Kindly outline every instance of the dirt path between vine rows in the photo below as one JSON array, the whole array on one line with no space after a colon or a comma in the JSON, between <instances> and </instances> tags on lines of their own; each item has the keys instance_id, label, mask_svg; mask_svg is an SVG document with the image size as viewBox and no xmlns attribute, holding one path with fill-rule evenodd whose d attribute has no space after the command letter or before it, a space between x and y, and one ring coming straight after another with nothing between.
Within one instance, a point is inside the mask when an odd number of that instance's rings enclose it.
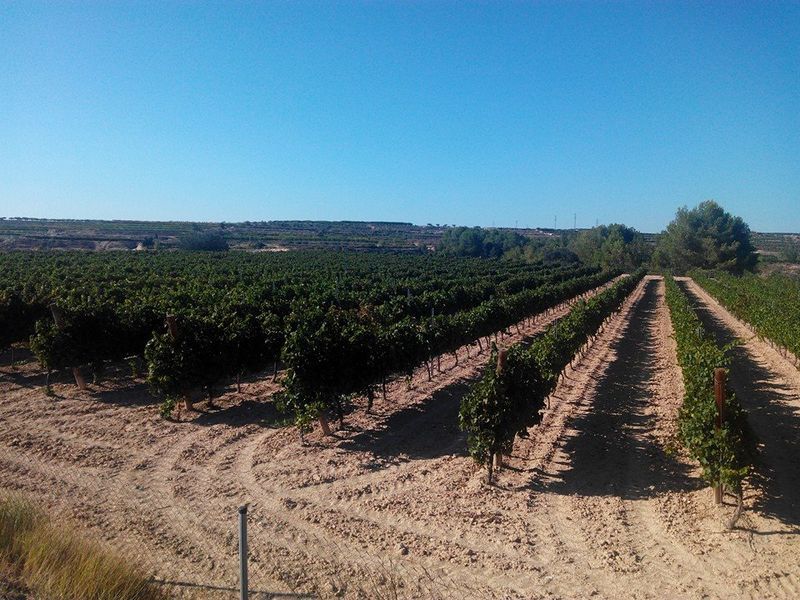
<instances>
[{"instance_id":1,"label":"dirt path between vine rows","mask_svg":"<svg viewBox=\"0 0 800 600\"><path fill-rule=\"evenodd\" d=\"M316 590L325 596L487 598L775 598L796 596L797 547L790 533L758 536L776 530L775 516L747 515L748 528L725 533L723 525L731 506L715 509L694 468L674 446L675 418L682 391L661 280L651 278L641 285L559 387L541 425L518 443L493 487L466 454L466 439L456 426L459 401L487 358L462 355L458 368L448 356L432 383L421 368L409 392L402 380L391 383L388 402L378 401L371 416L360 405L334 440L312 434L304 447L293 428L274 427L274 407L261 399L276 388L267 381L249 383L240 396L230 389L218 402L221 408L180 423L163 422L139 380L116 380L80 395L67 382L55 384L56 398L45 397L36 367L28 363L15 373L0 369L0 487L24 490L174 583L233 588L236 582L236 506L249 502L252 589L283 592ZM510 343L531 335L568 310L564 307L503 342ZM170 590L231 599L233 593L171 584Z\"/></svg>"}]
</instances>

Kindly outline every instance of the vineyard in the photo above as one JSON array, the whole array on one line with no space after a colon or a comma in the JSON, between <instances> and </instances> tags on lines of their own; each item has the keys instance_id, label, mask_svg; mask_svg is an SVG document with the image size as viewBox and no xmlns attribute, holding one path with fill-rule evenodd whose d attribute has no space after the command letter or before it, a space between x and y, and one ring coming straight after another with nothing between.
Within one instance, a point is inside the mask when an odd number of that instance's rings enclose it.
<instances>
[{"instance_id":1,"label":"vineyard","mask_svg":"<svg viewBox=\"0 0 800 600\"><path fill-rule=\"evenodd\" d=\"M0 325L5 334L0 343L4 346L30 338L30 347L47 372L72 368L79 388L85 385L81 368L90 367L96 382L109 361L129 360L134 367L143 356L152 389L165 398L162 412L168 417L179 398L191 409L193 389L201 388L211 402L216 387L226 380L266 369L282 360L287 367L283 402L304 430L310 418L323 414L331 408L342 421L344 399L351 394L373 395L376 384L385 389L387 378L396 373L409 373L422 362L433 377L433 358L449 352L458 360L457 350L474 340L483 352L482 340L544 310L608 281L613 274L578 266L525 265L464 260L324 254L201 256L190 254L60 256L17 253L2 257L5 278L0 285Z\"/></svg>"},{"instance_id":2,"label":"vineyard","mask_svg":"<svg viewBox=\"0 0 800 600\"><path fill-rule=\"evenodd\" d=\"M567 316L552 325L529 345L518 344L492 358L483 376L463 401L460 414L461 427L468 431L468 446L470 454L480 464L489 466L488 481L492 480L493 465L502 465L502 454L511 454L515 436L526 435L529 428L539 423L546 400L554 391L563 371L595 336L600 328L625 299L639 282L643 272L621 281L587 301L583 301L573 308Z\"/></svg>"},{"instance_id":3,"label":"vineyard","mask_svg":"<svg viewBox=\"0 0 800 600\"><path fill-rule=\"evenodd\" d=\"M800 2L364 2L23 2L0 7L0 132L0 600L800 600Z\"/></svg>"},{"instance_id":4,"label":"vineyard","mask_svg":"<svg viewBox=\"0 0 800 600\"><path fill-rule=\"evenodd\" d=\"M718 408L715 397L715 370L728 368L730 363L727 348L720 348L704 328L685 294L671 277L666 280L666 301L669 307L677 345L678 361L682 369L685 392L679 415L679 435L689 454L701 464L703 478L711 485L726 486L735 492L740 509L742 504L742 481L749 474L755 453L755 442L744 411L735 396L722 389L722 395L726 397L724 409ZM724 419L718 418L724 411Z\"/></svg>"},{"instance_id":5,"label":"vineyard","mask_svg":"<svg viewBox=\"0 0 800 600\"><path fill-rule=\"evenodd\" d=\"M696 272L693 278L737 317L748 324L752 330L763 339L768 340L779 348L785 357L790 357L800 369L800 282L795 278L777 275L766 278L748 276L736 278L728 274L717 272L712 273Z\"/></svg>"},{"instance_id":6,"label":"vineyard","mask_svg":"<svg viewBox=\"0 0 800 600\"><path fill-rule=\"evenodd\" d=\"M691 279L612 273L588 266L409 255L326 253L15 253L0 254L0 421L0 487L26 491L151 570L169 593L190 597L233 597L236 551L231 529L238 504L249 503L252 582L257 590L335 597L660 597L663 589L673 597L790 598L800 592L797 570L800 372L792 362L797 317L791 310L755 309L776 306L796 291L784 281L695 273ZM709 485L729 493L715 506ZM721 390L726 402L722 419L714 396ZM721 370L727 379L722 389L714 383Z\"/></svg>"}]
</instances>

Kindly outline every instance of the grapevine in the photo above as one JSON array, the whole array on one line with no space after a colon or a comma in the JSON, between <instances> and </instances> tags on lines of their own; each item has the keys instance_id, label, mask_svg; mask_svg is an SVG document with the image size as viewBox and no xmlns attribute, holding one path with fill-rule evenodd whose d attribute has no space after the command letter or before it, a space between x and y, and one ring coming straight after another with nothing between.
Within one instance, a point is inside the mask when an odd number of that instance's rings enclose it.
<instances>
[{"instance_id":1,"label":"grapevine","mask_svg":"<svg viewBox=\"0 0 800 600\"><path fill-rule=\"evenodd\" d=\"M622 303L643 277L643 271L627 277L586 301L580 301L567 315L550 326L527 347L521 344L513 345L503 360L496 367L497 353L493 352L481 378L471 389L462 402L459 415L460 427L468 433L468 449L475 462L488 468L488 481L492 481L494 460L497 455L509 452L517 435L526 436L527 429L540 421L545 402L555 389L560 374L608 318Z\"/></svg>"}]
</instances>

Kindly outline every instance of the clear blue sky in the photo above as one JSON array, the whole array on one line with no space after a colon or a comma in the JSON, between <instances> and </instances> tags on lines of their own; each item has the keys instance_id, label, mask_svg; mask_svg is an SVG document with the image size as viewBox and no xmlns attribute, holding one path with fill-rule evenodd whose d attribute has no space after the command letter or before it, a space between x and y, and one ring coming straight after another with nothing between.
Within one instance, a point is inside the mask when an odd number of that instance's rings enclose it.
<instances>
[{"instance_id":1,"label":"clear blue sky","mask_svg":"<svg viewBox=\"0 0 800 600\"><path fill-rule=\"evenodd\" d=\"M0 5L0 216L195 220L348 219L514 226L567 226L611 222L623 222L645 231L662 230L679 206L713 198L761 231L800 231L800 2L518 3L370 3L45 2L5 2Z\"/></svg>"}]
</instances>

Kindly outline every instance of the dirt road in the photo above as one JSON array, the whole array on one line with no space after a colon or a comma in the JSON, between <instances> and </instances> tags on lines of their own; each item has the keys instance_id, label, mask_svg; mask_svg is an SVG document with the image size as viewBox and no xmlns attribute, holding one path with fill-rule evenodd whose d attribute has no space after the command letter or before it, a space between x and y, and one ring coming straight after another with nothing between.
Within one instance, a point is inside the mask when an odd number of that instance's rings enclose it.
<instances>
[{"instance_id":1,"label":"dirt road","mask_svg":"<svg viewBox=\"0 0 800 600\"><path fill-rule=\"evenodd\" d=\"M559 387L541 426L520 442L493 487L470 460L456 418L459 401L487 357L462 356L459 366L443 360L443 372L430 383L421 369L410 392L403 381L391 383L387 403L379 401L372 416L356 410L334 440L312 434L304 447L293 429L271 426L277 418L270 403L257 400L275 388L268 383L250 383L239 396L231 390L218 402L223 408L177 424L162 421L139 380L118 380L82 395L67 383L55 385L56 398L45 397L37 369L31 364L12 374L4 368L0 388L0 485L42 497L48 505L153 568L162 579L185 584L233 588L236 576L236 506L250 502L251 582L255 590L290 592L314 589L325 595L478 598L773 598L797 596L797 536L765 495L763 514L746 514L742 530L724 532L725 509L715 509L694 468L674 446L674 423L682 391L661 280L646 281ZM508 343L532 335L568 309L564 307L504 341ZM765 412L765 426L781 414Z\"/></svg>"}]
</instances>

